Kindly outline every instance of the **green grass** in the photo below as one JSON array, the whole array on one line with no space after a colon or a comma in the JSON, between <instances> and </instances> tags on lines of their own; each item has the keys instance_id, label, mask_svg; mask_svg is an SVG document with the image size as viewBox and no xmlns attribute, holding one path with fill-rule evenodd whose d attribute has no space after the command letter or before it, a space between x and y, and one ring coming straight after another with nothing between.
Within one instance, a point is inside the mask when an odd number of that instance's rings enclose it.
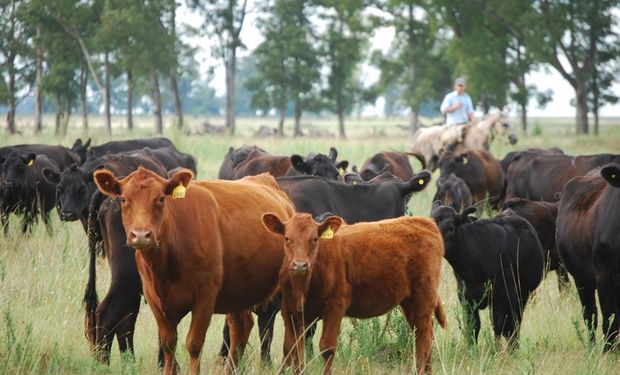
<instances>
[{"instance_id":1,"label":"green grass","mask_svg":"<svg viewBox=\"0 0 620 375\"><path fill-rule=\"evenodd\" d=\"M12 220L9 235L0 239L0 373L39 374L156 374L157 341L155 321L147 305L142 304L135 337L136 362L120 357L115 343L109 368L92 360L83 332L84 314L81 302L87 278L88 251L86 237L79 223L61 223L53 212L53 235L47 234L43 226L39 224L31 235L21 236L17 220ZM482 328L478 345L470 348L460 329L461 314L451 267L444 261L441 294L448 316L449 328L445 331L437 327L433 348L433 366L435 373L458 374L617 374L620 364L618 350L607 355L602 355L600 327L595 347L591 347L587 341L579 303L574 286L564 295L559 294L555 274L548 275L526 308L520 349L512 353L496 349L487 310L481 312ZM311 150L325 152L333 145L337 147L342 158L360 166L369 155L381 150L407 150L409 139L407 131L397 126L407 124L406 120L377 120L351 121L347 126L349 138L341 141L338 137L286 139L253 139L250 134L261 124L274 125L274 119L238 119L239 137L189 136L168 128L166 133L181 149L196 155L200 178L214 178L229 146L237 147L243 144L257 144L275 154L305 153ZM399 311L393 311L386 326L386 317L362 321L345 320L335 363L335 372L347 374L399 374L408 372L412 365L413 341ZM557 146L572 154L607 152L620 153L620 119L605 119L599 136L575 136L572 119L538 119L530 121L533 136L520 135L520 142L514 147L498 141L491 146L497 158L514 149ZM274 367L262 367L259 358L258 336L254 329L242 367L244 374L274 374L280 367L283 330L281 321L278 317L272 353ZM54 137L48 127L39 137L7 136L0 139L1 145L37 142L70 145L76 137L86 135L79 127L79 118L74 118L67 137ZM203 373L215 372L214 362L221 340L222 316L216 316L208 333L202 357ZM115 139L149 135L153 126L151 117L137 118L138 129L131 135L122 129L123 117L114 117ZM411 199L410 208L414 215L428 216L434 189L433 185ZM183 373L187 370L188 358L184 345L189 322L187 317L180 326L177 352ZM97 287L101 299L106 293L110 278L106 260L99 259L97 265ZM96 144L107 140L100 118L92 118L90 132ZM325 129L337 133L334 119L308 119L302 125ZM18 128L31 135L32 117L18 117ZM308 362L309 373L319 373L323 359L316 357ZM188 127L199 130L202 119L187 118ZM52 118L45 117L46 126L50 126ZM213 123L221 123L221 119L208 119ZM313 345L318 350L318 334ZM419 164L414 160L414 169L419 170Z\"/></svg>"}]
</instances>

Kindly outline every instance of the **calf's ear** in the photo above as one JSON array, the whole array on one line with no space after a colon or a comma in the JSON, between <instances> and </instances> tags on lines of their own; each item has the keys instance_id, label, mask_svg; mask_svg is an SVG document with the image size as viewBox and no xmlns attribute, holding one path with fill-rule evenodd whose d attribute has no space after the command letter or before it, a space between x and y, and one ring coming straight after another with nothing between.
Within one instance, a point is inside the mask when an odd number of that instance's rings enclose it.
<instances>
[{"instance_id":1,"label":"calf's ear","mask_svg":"<svg viewBox=\"0 0 620 375\"><path fill-rule=\"evenodd\" d=\"M432 203L431 212L431 216L434 217L436 212L442 204L440 200L436 200Z\"/></svg>"},{"instance_id":2,"label":"calf's ear","mask_svg":"<svg viewBox=\"0 0 620 375\"><path fill-rule=\"evenodd\" d=\"M330 216L321 223L317 228L318 236L325 239L331 239L334 235L339 229L343 223L343 219L337 216Z\"/></svg>"},{"instance_id":3,"label":"calf's ear","mask_svg":"<svg viewBox=\"0 0 620 375\"><path fill-rule=\"evenodd\" d=\"M180 198L184 197L184 193L178 193L179 189L186 189L193 177L193 173L187 169L183 168L178 171L166 182L165 191L165 195L175 195L175 189L178 189L176 194Z\"/></svg>"},{"instance_id":4,"label":"calf's ear","mask_svg":"<svg viewBox=\"0 0 620 375\"><path fill-rule=\"evenodd\" d=\"M285 231L285 226L279 218L279 217L274 214L270 213L266 213L262 215L262 221L265 228L269 231L275 234L284 235Z\"/></svg>"},{"instance_id":5,"label":"calf's ear","mask_svg":"<svg viewBox=\"0 0 620 375\"><path fill-rule=\"evenodd\" d=\"M335 164L338 154L338 152L336 148L334 147L330 147L329 153L329 157Z\"/></svg>"},{"instance_id":6,"label":"calf's ear","mask_svg":"<svg viewBox=\"0 0 620 375\"><path fill-rule=\"evenodd\" d=\"M618 166L614 165L608 165L610 166L606 166L601 169L601 176L611 185L615 187L620 187L620 169Z\"/></svg>"},{"instance_id":7,"label":"calf's ear","mask_svg":"<svg viewBox=\"0 0 620 375\"><path fill-rule=\"evenodd\" d=\"M339 171L341 175L344 175L349 164L349 162L345 160L339 162L335 165L336 167Z\"/></svg>"},{"instance_id":8,"label":"calf's ear","mask_svg":"<svg viewBox=\"0 0 620 375\"><path fill-rule=\"evenodd\" d=\"M84 147L87 148L90 146L91 142L91 138L87 138L89 139L84 143Z\"/></svg>"},{"instance_id":9,"label":"calf's ear","mask_svg":"<svg viewBox=\"0 0 620 375\"><path fill-rule=\"evenodd\" d=\"M106 169L104 169L95 171L93 175L95 183L100 191L104 194L112 198L115 198L121 195L121 188L120 183L116 177L114 176L112 172Z\"/></svg>"},{"instance_id":10,"label":"calf's ear","mask_svg":"<svg viewBox=\"0 0 620 375\"><path fill-rule=\"evenodd\" d=\"M423 190L427 186L431 179L431 175L428 171L424 171L414 176L410 181L405 183L407 186L407 192L417 192Z\"/></svg>"},{"instance_id":11,"label":"calf's ear","mask_svg":"<svg viewBox=\"0 0 620 375\"><path fill-rule=\"evenodd\" d=\"M52 184L59 184L61 175L58 173L48 168L43 168L42 171L43 177L44 175L45 180Z\"/></svg>"},{"instance_id":12,"label":"calf's ear","mask_svg":"<svg viewBox=\"0 0 620 375\"><path fill-rule=\"evenodd\" d=\"M306 174L311 174L311 169L302 156L295 154L290 157L290 161L294 169L301 173Z\"/></svg>"},{"instance_id":13,"label":"calf's ear","mask_svg":"<svg viewBox=\"0 0 620 375\"><path fill-rule=\"evenodd\" d=\"M36 154L32 153L26 156L26 163L28 166L32 166L36 158Z\"/></svg>"}]
</instances>

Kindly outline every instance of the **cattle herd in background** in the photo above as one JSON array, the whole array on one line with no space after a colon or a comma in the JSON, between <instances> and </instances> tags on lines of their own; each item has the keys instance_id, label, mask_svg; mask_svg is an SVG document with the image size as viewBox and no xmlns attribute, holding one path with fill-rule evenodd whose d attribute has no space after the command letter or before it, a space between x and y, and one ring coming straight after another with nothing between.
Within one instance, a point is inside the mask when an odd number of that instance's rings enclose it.
<instances>
[{"instance_id":1,"label":"cattle herd in background","mask_svg":"<svg viewBox=\"0 0 620 375\"><path fill-rule=\"evenodd\" d=\"M483 148L461 152L445 148L434 154L430 169L440 169L429 218L406 216L410 197L430 185L431 171L414 172L408 157L418 157L424 170L428 156L418 153L384 151L367 159L360 169L339 158L335 147L326 154L277 156L254 145L228 149L215 181L191 181L197 170L195 158L180 151L165 137L111 142L96 146L78 139L71 148L37 144L0 147L0 218L6 235L10 216L21 218L21 230L26 234L40 217L50 232L49 213L55 206L62 221L80 221L88 238L90 262L84 302L86 311L86 337L97 358L108 364L114 337L121 351L133 353L133 335L143 294L157 321L160 344L159 363L166 373L175 371L176 326L189 311L193 314L187 341L191 371L199 371L199 358L211 313L227 314L220 356L228 358L226 370L233 370L247 342L252 325L251 310L258 315L262 359L269 362L275 317L281 309L285 328L285 363L301 371L306 353L311 353L316 320L324 321L320 349L329 373L343 316L370 319L400 305L406 321L416 333L417 372L429 373L433 316L443 327L447 323L438 292L442 256L450 263L457 281L458 294L466 319L463 329L468 340L476 342L480 326L479 310L490 306L494 336L507 338L509 349L518 346L519 328L528 299L549 269L557 272L560 290L569 287L572 274L583 308L583 316L593 340L597 324L596 290L602 312L606 351L617 342L620 305L620 155L604 154L570 157L557 148L510 152L500 161ZM96 290L96 256L106 255L113 279L105 298L99 302ZM487 220L476 218L483 208L500 212Z\"/></svg>"}]
</instances>

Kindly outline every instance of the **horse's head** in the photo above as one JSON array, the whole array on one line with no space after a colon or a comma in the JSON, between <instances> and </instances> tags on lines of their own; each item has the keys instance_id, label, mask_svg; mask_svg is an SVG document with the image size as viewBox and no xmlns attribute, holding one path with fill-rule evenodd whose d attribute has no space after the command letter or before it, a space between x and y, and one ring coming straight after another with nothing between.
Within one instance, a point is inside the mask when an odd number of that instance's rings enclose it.
<instances>
[{"instance_id":1,"label":"horse's head","mask_svg":"<svg viewBox=\"0 0 620 375\"><path fill-rule=\"evenodd\" d=\"M515 133L509 118L508 114L504 112L499 113L489 118L491 125L490 129L493 137L499 136L500 137L505 137L511 145L517 144L518 138Z\"/></svg>"}]
</instances>

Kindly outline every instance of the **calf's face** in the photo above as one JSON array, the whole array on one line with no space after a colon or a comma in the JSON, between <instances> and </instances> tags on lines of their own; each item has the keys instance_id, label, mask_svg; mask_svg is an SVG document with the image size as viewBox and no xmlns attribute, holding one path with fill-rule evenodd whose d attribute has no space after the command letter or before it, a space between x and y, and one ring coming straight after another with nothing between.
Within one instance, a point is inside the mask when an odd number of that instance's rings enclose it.
<instances>
[{"instance_id":1,"label":"calf's face","mask_svg":"<svg viewBox=\"0 0 620 375\"><path fill-rule=\"evenodd\" d=\"M309 274L315 262L318 252L319 242L319 238L331 239L341 226L343 221L340 217L334 216L330 216L321 223L316 223L309 214L296 214L288 221L284 224L275 214L267 213L262 218L264 226L270 231L284 237L284 264L288 264L289 271L294 275L303 276Z\"/></svg>"},{"instance_id":2,"label":"calf's face","mask_svg":"<svg viewBox=\"0 0 620 375\"><path fill-rule=\"evenodd\" d=\"M36 154L30 154L25 156L15 152L11 152L6 158L3 163L2 168L5 186L10 189L18 189L19 186L26 183L26 177L36 158Z\"/></svg>"},{"instance_id":3,"label":"calf's face","mask_svg":"<svg viewBox=\"0 0 620 375\"><path fill-rule=\"evenodd\" d=\"M167 180L144 168L141 167L120 181L109 170L100 170L94 173L95 182L101 192L113 198L120 197L123 223L126 233L128 245L139 250L147 250L159 244L165 215L165 207L167 199L184 197L185 189L189 184L193 176L191 171L183 169Z\"/></svg>"},{"instance_id":4,"label":"calf's face","mask_svg":"<svg viewBox=\"0 0 620 375\"><path fill-rule=\"evenodd\" d=\"M81 170L74 164L60 174L48 168L43 168L42 173L45 179L50 183L57 185L58 197L58 207L61 220L66 221L71 221L78 220L81 214L87 210L93 187L92 182L92 175L87 174ZM87 185L90 181L90 187Z\"/></svg>"},{"instance_id":5,"label":"calf's face","mask_svg":"<svg viewBox=\"0 0 620 375\"><path fill-rule=\"evenodd\" d=\"M442 205L440 201L435 201L432 206L431 215L437 224L444 240L445 243L453 239L457 229L462 224L471 222L474 220L468 216L476 212L476 207L468 207L460 214L451 206Z\"/></svg>"}]
</instances>

